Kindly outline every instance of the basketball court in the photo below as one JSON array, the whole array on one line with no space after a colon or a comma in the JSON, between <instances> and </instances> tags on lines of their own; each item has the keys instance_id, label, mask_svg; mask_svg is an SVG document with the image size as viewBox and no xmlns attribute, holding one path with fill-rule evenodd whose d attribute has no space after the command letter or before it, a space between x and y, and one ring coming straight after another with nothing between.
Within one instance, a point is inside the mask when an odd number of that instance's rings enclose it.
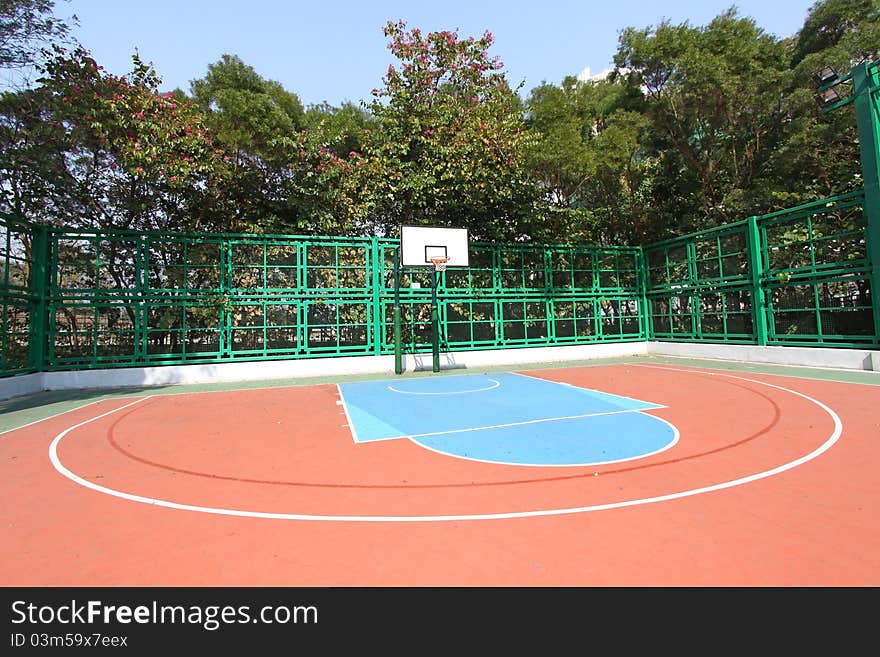
<instances>
[{"instance_id":1,"label":"basketball court","mask_svg":"<svg viewBox=\"0 0 880 657\"><path fill-rule=\"evenodd\" d=\"M874 372L641 355L569 362L441 366L441 322L438 316L438 285L443 271L470 266L467 230L404 226L393 263L394 372L222 382L219 366L192 370L209 374L207 383L113 388L111 369L99 388L82 385L7 398L0 405L0 492L4 530L0 579L7 586L497 587L694 586L877 586L880 582L880 489L875 482L880 459L880 380ZM426 279L430 286L430 367L414 368L401 336L401 296L412 295ZM523 265L521 285L530 286L535 273Z\"/></svg>"},{"instance_id":2,"label":"basketball court","mask_svg":"<svg viewBox=\"0 0 880 657\"><path fill-rule=\"evenodd\" d=\"M880 494L877 484L880 387L872 373L838 375L808 368L734 367L655 358L633 358L626 361L473 373L451 372L319 382L274 382L243 387L205 386L76 394L47 393L5 402L0 452L4 531L0 579L9 586L871 586L880 585Z\"/></svg>"}]
</instances>

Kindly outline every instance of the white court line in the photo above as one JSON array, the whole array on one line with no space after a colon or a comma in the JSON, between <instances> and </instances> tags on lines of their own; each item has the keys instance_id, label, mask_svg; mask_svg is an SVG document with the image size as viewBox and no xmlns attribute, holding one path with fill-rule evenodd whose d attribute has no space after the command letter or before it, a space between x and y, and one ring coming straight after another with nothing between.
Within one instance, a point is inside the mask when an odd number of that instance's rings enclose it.
<instances>
[{"instance_id":1,"label":"white court line","mask_svg":"<svg viewBox=\"0 0 880 657\"><path fill-rule=\"evenodd\" d=\"M341 389L340 384L336 384L337 391L340 399L340 403L343 408L346 418L348 427L352 435L352 437L355 443L359 443L360 441L357 435L354 423L350 417L345 399Z\"/></svg>"},{"instance_id":2,"label":"white court line","mask_svg":"<svg viewBox=\"0 0 880 657\"><path fill-rule=\"evenodd\" d=\"M787 392L807 400L822 409L833 420L834 430L822 445L802 457L768 470L717 484L657 496L596 505L527 511L496 513L417 516L339 515L318 515L295 513L274 513L182 504L160 499L134 495L95 484L80 477L63 466L57 456L57 445L66 435L77 428L146 399L142 399L72 426L58 434L53 440L49 449L50 460L57 471L74 482L98 492L128 500L166 508L229 516L282 520L357 522L440 522L453 521L515 519L575 514L635 506L679 499L734 487L776 475L799 466L816 458L836 443L842 434L843 426L839 416L827 405L805 394L780 386L753 379L731 375L713 374L748 381ZM680 372L683 370L672 368L662 368Z\"/></svg>"},{"instance_id":3,"label":"white court line","mask_svg":"<svg viewBox=\"0 0 880 657\"><path fill-rule=\"evenodd\" d=\"M842 384L873 386L880 385L880 373L869 370L864 370L825 366L790 364L756 361L738 361L727 359L702 357L680 356L664 354L662 358L692 361L699 361L706 364L689 364L675 365L670 363L670 367L678 367L686 371L694 371L708 369L715 371L747 371L752 370L750 374L758 374L776 377L801 379ZM876 377L878 381L852 381L836 378L850 373L867 375L872 378ZM649 363L633 361L622 363L628 365L663 367ZM813 375L818 372L830 373L832 379ZM778 370L793 369L803 372L772 371L774 368Z\"/></svg>"},{"instance_id":4,"label":"white court line","mask_svg":"<svg viewBox=\"0 0 880 657\"><path fill-rule=\"evenodd\" d=\"M0 435L37 424L76 410L105 401L119 399L119 397L108 397L106 398L100 399L85 403L81 405L29 422L6 430L0 431Z\"/></svg>"},{"instance_id":5,"label":"white court line","mask_svg":"<svg viewBox=\"0 0 880 657\"><path fill-rule=\"evenodd\" d=\"M475 427L471 427L441 431L396 436L392 438L386 438L381 440L405 439L409 439L454 434L526 425L532 424L567 420L627 413L638 413L643 409L627 409L623 410L618 410L557 417L528 420Z\"/></svg>"},{"instance_id":6,"label":"white court line","mask_svg":"<svg viewBox=\"0 0 880 657\"><path fill-rule=\"evenodd\" d=\"M647 404L648 406L636 410L651 410L657 408L665 408L665 406L627 396L586 388L565 382L555 381L519 372L510 372L510 374L523 377L530 379L552 384L563 386L584 392L594 392L604 396L612 396L630 400L642 404Z\"/></svg>"},{"instance_id":7,"label":"white court line","mask_svg":"<svg viewBox=\"0 0 880 657\"><path fill-rule=\"evenodd\" d=\"M380 438L373 438L362 442L368 443L395 440L408 439L413 440L419 438L511 427L532 424L584 418L625 413L639 413L645 410L652 410L666 408L665 406L653 404L649 407L637 409L627 409L575 415L533 419L515 422L447 430L414 434L404 434ZM355 442L361 442L354 431L354 425L349 417L349 422ZM678 430L674 426L662 419L673 428L677 442ZM512 465L531 465L542 466L545 464L531 464L507 463ZM438 451L421 444L416 441L419 446L432 451ZM438 452L452 457L465 458L457 455ZM578 390L589 392L585 389L574 386L569 386ZM506 463L508 462L483 461L489 463ZM537 380L543 381L545 380L534 377L527 377ZM341 389L339 391L340 397L344 399ZM626 398L635 401L646 403L632 398ZM427 394L446 394L444 393L423 393ZM544 381L551 384L558 382ZM480 461L482 459L466 459ZM342 405L346 407L343 400ZM347 406L346 415L348 416Z\"/></svg>"},{"instance_id":8,"label":"white court line","mask_svg":"<svg viewBox=\"0 0 880 657\"><path fill-rule=\"evenodd\" d=\"M501 383L494 379L486 377L495 384L487 387L470 390L466 390L442 392L431 392L411 391L399 390L390 385L386 386L391 391L402 394L421 395L456 395L480 392L494 389L499 387Z\"/></svg>"},{"instance_id":9,"label":"white court line","mask_svg":"<svg viewBox=\"0 0 880 657\"><path fill-rule=\"evenodd\" d=\"M674 434L671 441L655 451L642 453L630 457L592 462L576 463L564 463L560 464L552 463L528 463L505 461L499 461L465 456L440 450L424 444L415 439L411 441L421 448L448 457L474 462L521 467L564 468L573 468L595 466L602 466L645 458L666 451L679 442L680 432L676 426L663 418L644 413L636 410L630 411L618 411L599 413L585 416L590 418L594 415L609 415L630 412L644 415L668 425Z\"/></svg>"}]
</instances>

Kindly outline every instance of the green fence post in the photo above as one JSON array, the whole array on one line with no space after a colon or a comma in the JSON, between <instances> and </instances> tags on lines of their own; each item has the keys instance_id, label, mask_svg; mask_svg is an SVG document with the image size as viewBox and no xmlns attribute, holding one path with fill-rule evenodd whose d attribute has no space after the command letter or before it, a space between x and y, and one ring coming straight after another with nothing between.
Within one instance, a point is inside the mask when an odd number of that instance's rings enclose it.
<instances>
[{"instance_id":1,"label":"green fence post","mask_svg":"<svg viewBox=\"0 0 880 657\"><path fill-rule=\"evenodd\" d=\"M135 265L136 269L136 288L137 300L133 302L134 332L134 357L136 362L146 361L149 351L148 333L149 315L149 290L150 286L149 267L150 256L147 236L141 235L137 239L137 253Z\"/></svg>"},{"instance_id":2,"label":"green fence post","mask_svg":"<svg viewBox=\"0 0 880 657\"><path fill-rule=\"evenodd\" d=\"M401 313L400 304L400 282L399 259L399 246L394 251L393 259L394 275L394 294L393 317L394 343L395 367L395 374L402 374L403 370L402 359Z\"/></svg>"},{"instance_id":3,"label":"green fence post","mask_svg":"<svg viewBox=\"0 0 880 657\"><path fill-rule=\"evenodd\" d=\"M29 292L31 299L28 352L29 365L36 371L43 371L45 366L47 343L49 338L48 315L49 274L50 244L47 226L39 225L33 225L33 232Z\"/></svg>"},{"instance_id":4,"label":"green fence post","mask_svg":"<svg viewBox=\"0 0 880 657\"><path fill-rule=\"evenodd\" d=\"M757 223L757 217L749 216L747 229L748 241L750 283L752 291L752 303L754 330L757 344L763 346L767 344L768 328L768 316L765 295L762 282L764 271L763 247Z\"/></svg>"},{"instance_id":5,"label":"green fence post","mask_svg":"<svg viewBox=\"0 0 880 657\"><path fill-rule=\"evenodd\" d=\"M860 154L864 185L864 213L867 221L866 242L868 256L872 265L871 286L875 339L880 335L880 106L877 101L878 85L879 62L865 62L852 69L853 95L860 146Z\"/></svg>"},{"instance_id":6,"label":"green fence post","mask_svg":"<svg viewBox=\"0 0 880 657\"><path fill-rule=\"evenodd\" d=\"M639 292L639 300L641 311L639 319L640 327L640 333L643 338L651 342L654 338L653 321L653 316L648 304L648 293L649 275L645 253L643 247L639 247L636 257L637 279L637 284Z\"/></svg>"},{"instance_id":7,"label":"green fence post","mask_svg":"<svg viewBox=\"0 0 880 657\"><path fill-rule=\"evenodd\" d=\"M230 288L234 287L232 261L232 243L228 240L221 240L218 246L218 276L219 298L223 301L218 310L218 349L220 358L231 357L233 343L233 313L229 304L230 294ZM264 248L263 264L265 267L265 250Z\"/></svg>"},{"instance_id":8,"label":"green fence post","mask_svg":"<svg viewBox=\"0 0 880 657\"><path fill-rule=\"evenodd\" d=\"M374 339L373 352L377 356L381 354L385 342L386 334L385 316L383 312L382 293L385 284L384 273L384 251L377 237L372 237L370 241L370 260L369 269L372 275L365 277L367 287L371 294L371 308L372 320L367 322L371 325L367 334L372 334Z\"/></svg>"},{"instance_id":9,"label":"green fence post","mask_svg":"<svg viewBox=\"0 0 880 657\"><path fill-rule=\"evenodd\" d=\"M436 373L440 371L439 351L439 333L439 318L437 292L440 277L438 271L432 267L431 273L432 279L431 324L432 322L432 371Z\"/></svg>"}]
</instances>

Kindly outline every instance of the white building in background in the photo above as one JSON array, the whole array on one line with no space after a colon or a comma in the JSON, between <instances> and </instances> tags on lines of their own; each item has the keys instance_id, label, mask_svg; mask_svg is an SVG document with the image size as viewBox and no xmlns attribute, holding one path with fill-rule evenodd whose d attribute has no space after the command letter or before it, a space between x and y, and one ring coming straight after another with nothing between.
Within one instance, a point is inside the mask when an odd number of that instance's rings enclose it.
<instances>
[{"instance_id":1,"label":"white building in background","mask_svg":"<svg viewBox=\"0 0 880 657\"><path fill-rule=\"evenodd\" d=\"M576 76L578 81L584 82L591 81L597 81L604 80L613 70L613 68L608 68L595 75L591 75L591 71L590 67L586 67Z\"/></svg>"}]
</instances>

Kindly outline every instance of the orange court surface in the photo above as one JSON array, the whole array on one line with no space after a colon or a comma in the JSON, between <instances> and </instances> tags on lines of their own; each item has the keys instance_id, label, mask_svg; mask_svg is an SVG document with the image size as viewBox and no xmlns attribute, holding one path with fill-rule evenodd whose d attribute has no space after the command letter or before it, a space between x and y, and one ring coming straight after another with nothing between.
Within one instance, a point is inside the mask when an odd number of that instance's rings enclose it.
<instances>
[{"instance_id":1,"label":"orange court surface","mask_svg":"<svg viewBox=\"0 0 880 657\"><path fill-rule=\"evenodd\" d=\"M9 587L462 587L801 587L874 587L880 584L880 375L868 372L840 374L817 370L632 358L627 361L510 371L571 392L573 387L652 403L638 415L669 428L661 450L587 463L511 463L446 453L426 441L454 437L458 446L490 439L502 447L514 424L518 439L549 441L562 426L576 441L602 429L602 441L626 441L628 433L611 422L630 411L573 414L513 422L493 419L468 429L409 431L395 439L357 440L356 411L338 382L298 382L260 386L43 393L2 403L4 431L0 436L0 497L3 501L0 584ZM479 394L464 396L445 388L441 402L450 420L484 408ZM418 402L400 397L387 411L419 413ZM395 378L397 382L440 381L444 375ZM377 427L392 423L387 417L365 414Z\"/></svg>"}]
</instances>

